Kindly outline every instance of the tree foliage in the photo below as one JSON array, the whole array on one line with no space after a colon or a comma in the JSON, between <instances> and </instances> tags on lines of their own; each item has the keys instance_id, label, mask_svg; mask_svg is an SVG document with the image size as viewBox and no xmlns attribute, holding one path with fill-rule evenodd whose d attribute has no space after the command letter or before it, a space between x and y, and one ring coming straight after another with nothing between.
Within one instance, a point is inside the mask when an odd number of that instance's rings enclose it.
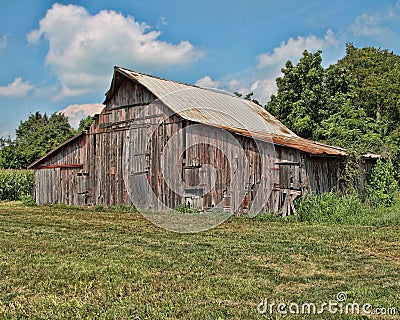
<instances>
[{"instance_id":1,"label":"tree foliage","mask_svg":"<svg viewBox=\"0 0 400 320\"><path fill-rule=\"evenodd\" d=\"M304 50L303 56L298 64L294 66L291 61L288 61L282 70L283 76L277 79L278 93L272 96L270 101L267 105L267 109L286 125L301 136L307 138L312 138L314 132L321 119L323 107L325 104L325 94L323 86L324 70L321 64L322 60L321 55L321 51L310 53Z\"/></svg>"},{"instance_id":2,"label":"tree foliage","mask_svg":"<svg viewBox=\"0 0 400 320\"><path fill-rule=\"evenodd\" d=\"M335 64L326 68L322 67L321 51L311 53L304 51L299 63L295 65L288 61L282 71L283 75L277 79L278 93L272 96L265 108L291 129L302 137L322 141L326 143L341 146L359 153L366 152L379 152L386 155L399 158L400 148L400 131L397 126L400 121L400 56L394 54L384 50L369 47L360 49L355 47L351 44L347 44L345 56Z\"/></svg>"},{"instance_id":3,"label":"tree foliage","mask_svg":"<svg viewBox=\"0 0 400 320\"><path fill-rule=\"evenodd\" d=\"M39 112L30 115L26 121L21 121L19 126L16 130L16 140L0 138L0 167L14 169L25 168L31 163L45 154L75 134L74 130L69 123L67 118L63 114L55 113L49 117L45 114L43 115Z\"/></svg>"},{"instance_id":4,"label":"tree foliage","mask_svg":"<svg viewBox=\"0 0 400 320\"><path fill-rule=\"evenodd\" d=\"M390 159L388 159L385 161L378 159L377 163L374 167L371 173L370 180L367 186L367 190L370 202L373 206L378 207L384 207L389 206L395 203L396 197L398 190L398 185L396 179L396 174L392 163Z\"/></svg>"},{"instance_id":5,"label":"tree foliage","mask_svg":"<svg viewBox=\"0 0 400 320\"><path fill-rule=\"evenodd\" d=\"M94 121L93 117L89 115L89 116L80 120L79 126L77 131L80 132L87 130L91 126Z\"/></svg>"}]
</instances>

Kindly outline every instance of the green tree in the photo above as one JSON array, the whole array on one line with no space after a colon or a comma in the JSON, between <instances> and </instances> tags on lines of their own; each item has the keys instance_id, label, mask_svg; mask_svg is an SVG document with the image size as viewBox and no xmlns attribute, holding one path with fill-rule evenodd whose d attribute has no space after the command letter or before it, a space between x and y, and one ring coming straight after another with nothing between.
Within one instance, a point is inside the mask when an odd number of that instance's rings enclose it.
<instances>
[{"instance_id":1,"label":"green tree","mask_svg":"<svg viewBox=\"0 0 400 320\"><path fill-rule=\"evenodd\" d=\"M369 151L381 153L400 160L400 131L397 126L400 121L400 56L388 51L369 47L360 49L349 43L346 47L346 55L336 63L325 69L321 66L321 51L311 53L304 51L303 56L295 67L290 60L282 71L283 75L277 79L278 93L272 96L265 108L269 111L300 136L339 146L360 152Z\"/></svg>"},{"instance_id":2,"label":"green tree","mask_svg":"<svg viewBox=\"0 0 400 320\"><path fill-rule=\"evenodd\" d=\"M270 100L265 108L274 115L281 121L299 135L305 138L312 138L315 130L322 119L323 114L323 110L326 104L326 91L324 87L324 81L325 71L321 64L322 60L321 55L321 51L311 53L305 50L298 64L294 66L291 61L288 61L282 70L283 76L276 80L278 91L276 95L272 95Z\"/></svg>"},{"instance_id":3,"label":"green tree","mask_svg":"<svg viewBox=\"0 0 400 320\"><path fill-rule=\"evenodd\" d=\"M2 146L0 152L0 167L5 168L10 168L14 169L25 168L31 163L45 154L75 134L75 132L68 122L68 118L62 114L54 113L49 118L46 114L42 115L39 111L30 115L26 121L21 121L19 126L16 130L16 136L15 140L2 138Z\"/></svg>"},{"instance_id":4,"label":"green tree","mask_svg":"<svg viewBox=\"0 0 400 320\"><path fill-rule=\"evenodd\" d=\"M379 126L383 136L390 135L391 132L396 129L400 119L400 56L388 51L369 47L360 49L355 47L350 42L346 48L346 56L337 62L336 66L348 69L352 78L353 86L352 90L357 99L354 100L355 106L364 109L368 117L373 118Z\"/></svg>"},{"instance_id":5,"label":"green tree","mask_svg":"<svg viewBox=\"0 0 400 320\"><path fill-rule=\"evenodd\" d=\"M80 120L79 126L77 131L80 132L87 130L91 126L94 121L93 117L89 115L85 118Z\"/></svg>"},{"instance_id":6,"label":"green tree","mask_svg":"<svg viewBox=\"0 0 400 320\"><path fill-rule=\"evenodd\" d=\"M372 118L367 117L365 110L355 107L350 100L344 100L342 104L335 113L329 114L327 119L323 120L314 133L314 137L321 141L334 145L345 147L360 154L376 151L383 142L379 133L379 128Z\"/></svg>"},{"instance_id":7,"label":"green tree","mask_svg":"<svg viewBox=\"0 0 400 320\"><path fill-rule=\"evenodd\" d=\"M349 152L359 155L369 152L378 153L393 160L394 171L400 173L400 60L400 56L388 51L370 47L362 48L356 48L353 44L347 43L345 56L336 63L325 69L321 66L321 52L310 53L305 50L298 64L294 66L290 60L282 70L283 75L276 80L278 91L276 95L272 95L265 108L279 119L292 130L303 137L346 148ZM387 174L388 170L382 170L383 174ZM400 179L399 173L394 178Z\"/></svg>"}]
</instances>

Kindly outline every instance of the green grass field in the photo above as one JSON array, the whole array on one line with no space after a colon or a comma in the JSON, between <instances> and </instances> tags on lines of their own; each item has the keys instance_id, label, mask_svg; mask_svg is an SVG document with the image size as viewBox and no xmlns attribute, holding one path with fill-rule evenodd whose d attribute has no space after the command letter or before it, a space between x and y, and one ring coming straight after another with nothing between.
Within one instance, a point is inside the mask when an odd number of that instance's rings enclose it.
<instances>
[{"instance_id":1,"label":"green grass field","mask_svg":"<svg viewBox=\"0 0 400 320\"><path fill-rule=\"evenodd\" d=\"M229 319L283 319L279 313L259 315L256 307L264 298L275 303L321 303L336 299L337 292L346 292L347 302L368 303L374 307L396 308L396 315L384 317L388 319L400 318L400 226L383 227L300 223L292 219L272 221L264 218L232 218L215 229L195 234L179 234L166 231L151 224L137 213L109 211L99 211L60 207L24 207L18 202L0 202L0 318L7 319ZM360 318L355 316L332 314L326 312L322 315L286 315L286 319L335 319Z\"/></svg>"}]
</instances>

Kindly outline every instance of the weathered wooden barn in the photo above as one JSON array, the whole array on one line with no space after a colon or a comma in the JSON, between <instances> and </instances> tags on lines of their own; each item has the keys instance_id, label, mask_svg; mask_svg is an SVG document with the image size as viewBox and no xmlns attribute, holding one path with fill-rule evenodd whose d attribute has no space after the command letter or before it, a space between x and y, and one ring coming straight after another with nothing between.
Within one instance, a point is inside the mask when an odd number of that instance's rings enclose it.
<instances>
[{"instance_id":1,"label":"weathered wooden barn","mask_svg":"<svg viewBox=\"0 0 400 320\"><path fill-rule=\"evenodd\" d=\"M329 191L338 184L340 165L347 154L343 149L304 139L296 135L261 107L248 100L214 90L167 80L121 68L115 67L110 89L106 94L105 107L88 130L65 142L29 166L35 170L34 198L38 204L59 203L71 205L134 205L140 208L167 209L184 204L203 210L218 208L238 212L253 212L262 210L291 212L293 198L304 193Z\"/></svg>"}]
</instances>

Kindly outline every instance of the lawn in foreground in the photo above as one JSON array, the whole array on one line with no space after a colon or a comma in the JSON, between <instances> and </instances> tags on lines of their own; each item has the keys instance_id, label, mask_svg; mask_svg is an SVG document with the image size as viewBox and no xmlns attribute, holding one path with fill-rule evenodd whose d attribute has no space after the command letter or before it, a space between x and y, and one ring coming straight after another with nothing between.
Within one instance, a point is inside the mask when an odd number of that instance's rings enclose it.
<instances>
[{"instance_id":1,"label":"lawn in foreground","mask_svg":"<svg viewBox=\"0 0 400 320\"><path fill-rule=\"evenodd\" d=\"M269 315L259 316L256 306L264 299L277 303L299 303L312 302L319 305L336 299L337 292L346 292L348 302L367 303L375 307L396 308L398 317L400 306L400 226L374 227L313 224L294 222L271 222L264 219L232 218L215 229L195 234L179 234L166 231L151 224L137 213L98 212L73 208L51 207L25 208L16 203L0 203L0 318L93 319L98 318L133 319L268 319ZM336 319L338 315L326 314L322 317ZM289 315L290 319L311 317ZM280 318L276 311L272 318ZM351 318L342 314L341 318Z\"/></svg>"}]
</instances>

